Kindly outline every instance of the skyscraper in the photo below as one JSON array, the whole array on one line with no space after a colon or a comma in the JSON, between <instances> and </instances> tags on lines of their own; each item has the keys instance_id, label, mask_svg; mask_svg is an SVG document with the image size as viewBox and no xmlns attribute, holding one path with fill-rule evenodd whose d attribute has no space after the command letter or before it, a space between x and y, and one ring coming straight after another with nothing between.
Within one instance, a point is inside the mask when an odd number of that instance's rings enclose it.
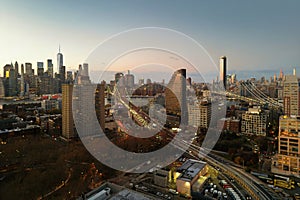
<instances>
[{"instance_id":1,"label":"skyscraper","mask_svg":"<svg viewBox=\"0 0 300 200\"><path fill-rule=\"evenodd\" d=\"M0 77L0 98L6 97L5 96L5 89L3 81L3 78Z\"/></svg>"},{"instance_id":2,"label":"skyscraper","mask_svg":"<svg viewBox=\"0 0 300 200\"><path fill-rule=\"evenodd\" d=\"M17 94L17 82L16 73L14 68L12 68L12 70L11 68L9 72L8 83L8 96L16 96Z\"/></svg>"},{"instance_id":3,"label":"skyscraper","mask_svg":"<svg viewBox=\"0 0 300 200\"><path fill-rule=\"evenodd\" d=\"M26 75L30 76L34 74L33 72L35 71L32 69L32 64L30 63L25 63L25 71Z\"/></svg>"},{"instance_id":4,"label":"skyscraper","mask_svg":"<svg viewBox=\"0 0 300 200\"><path fill-rule=\"evenodd\" d=\"M119 85L117 86L124 86L125 84L124 74L122 73L116 73L115 76L115 83Z\"/></svg>"},{"instance_id":5,"label":"skyscraper","mask_svg":"<svg viewBox=\"0 0 300 200\"><path fill-rule=\"evenodd\" d=\"M128 70L128 74L125 75L125 83L127 87L133 88L134 86L134 75L129 73L131 72Z\"/></svg>"},{"instance_id":6,"label":"skyscraper","mask_svg":"<svg viewBox=\"0 0 300 200\"><path fill-rule=\"evenodd\" d=\"M293 115L297 116L300 115L300 99L299 95L300 95L299 79L294 75L286 75L284 78L283 84L283 88L284 108L284 114L288 116Z\"/></svg>"},{"instance_id":7,"label":"skyscraper","mask_svg":"<svg viewBox=\"0 0 300 200\"><path fill-rule=\"evenodd\" d=\"M42 62L37 62L37 72L38 76L42 76L44 72L44 63Z\"/></svg>"},{"instance_id":8,"label":"skyscraper","mask_svg":"<svg viewBox=\"0 0 300 200\"><path fill-rule=\"evenodd\" d=\"M20 92L19 94L22 98L25 94L25 87L24 72L24 66L25 65L21 64L21 69L20 84Z\"/></svg>"},{"instance_id":9,"label":"skyscraper","mask_svg":"<svg viewBox=\"0 0 300 200\"><path fill-rule=\"evenodd\" d=\"M73 85L71 84L62 84L62 136L68 139L70 139L74 137L75 136L74 131L74 126L72 110L72 101L73 89Z\"/></svg>"},{"instance_id":10,"label":"skyscraper","mask_svg":"<svg viewBox=\"0 0 300 200\"><path fill-rule=\"evenodd\" d=\"M64 83L66 78L66 69L65 71L66 67L65 66L61 66L60 68L59 75L61 82Z\"/></svg>"},{"instance_id":11,"label":"skyscraper","mask_svg":"<svg viewBox=\"0 0 300 200\"><path fill-rule=\"evenodd\" d=\"M299 137L300 127L300 87L299 85L300 81L296 75L296 71L294 69L293 75L288 75L284 76L283 83L284 114L286 115L280 117L279 122L278 145L278 154L273 158L272 171L274 173L289 175L294 174L299 176L300 170L300 141Z\"/></svg>"},{"instance_id":12,"label":"skyscraper","mask_svg":"<svg viewBox=\"0 0 300 200\"><path fill-rule=\"evenodd\" d=\"M61 71L61 69L63 65L63 55L60 51L60 45L59 47L59 51L57 55L57 70L59 74Z\"/></svg>"},{"instance_id":13,"label":"skyscraper","mask_svg":"<svg viewBox=\"0 0 300 200\"><path fill-rule=\"evenodd\" d=\"M165 98L166 110L167 114L169 114L176 115L181 117L181 123L185 125L187 124L188 120L187 100L186 99L186 69L180 69L176 71L172 75L171 79L168 84L165 93Z\"/></svg>"},{"instance_id":14,"label":"skyscraper","mask_svg":"<svg viewBox=\"0 0 300 200\"><path fill-rule=\"evenodd\" d=\"M47 72L48 74L52 79L53 75L53 66L52 59L47 59Z\"/></svg>"},{"instance_id":15,"label":"skyscraper","mask_svg":"<svg viewBox=\"0 0 300 200\"><path fill-rule=\"evenodd\" d=\"M67 71L66 75L67 73L66 78L66 82L68 83L72 83L73 81L73 72L71 71Z\"/></svg>"},{"instance_id":16,"label":"skyscraper","mask_svg":"<svg viewBox=\"0 0 300 200\"><path fill-rule=\"evenodd\" d=\"M19 75L19 66L17 61L16 60L15 64L14 68L15 67L16 76L18 77Z\"/></svg>"},{"instance_id":17,"label":"skyscraper","mask_svg":"<svg viewBox=\"0 0 300 200\"><path fill-rule=\"evenodd\" d=\"M14 68L9 64L6 64L3 68L3 77L8 78L9 77L9 73L10 69Z\"/></svg>"},{"instance_id":18,"label":"skyscraper","mask_svg":"<svg viewBox=\"0 0 300 200\"><path fill-rule=\"evenodd\" d=\"M85 76L89 76L89 74L88 63L83 63L83 68L82 75Z\"/></svg>"},{"instance_id":19,"label":"skyscraper","mask_svg":"<svg viewBox=\"0 0 300 200\"><path fill-rule=\"evenodd\" d=\"M21 64L21 76L23 74L24 76L24 66L25 65Z\"/></svg>"},{"instance_id":20,"label":"skyscraper","mask_svg":"<svg viewBox=\"0 0 300 200\"><path fill-rule=\"evenodd\" d=\"M79 69L77 75L73 78L75 78L75 82L80 85L81 84L91 84L91 81L89 77L88 65L89 64L85 63L84 63L82 68L82 65L79 65Z\"/></svg>"},{"instance_id":21,"label":"skyscraper","mask_svg":"<svg viewBox=\"0 0 300 200\"><path fill-rule=\"evenodd\" d=\"M97 84L97 86L95 94L95 105L96 115L99 122L100 126L104 132L105 130L105 83L100 83L102 84Z\"/></svg>"},{"instance_id":22,"label":"skyscraper","mask_svg":"<svg viewBox=\"0 0 300 200\"><path fill-rule=\"evenodd\" d=\"M224 89L226 90L227 80L227 58L225 56L221 56L223 57L220 57L220 82L224 85Z\"/></svg>"}]
</instances>

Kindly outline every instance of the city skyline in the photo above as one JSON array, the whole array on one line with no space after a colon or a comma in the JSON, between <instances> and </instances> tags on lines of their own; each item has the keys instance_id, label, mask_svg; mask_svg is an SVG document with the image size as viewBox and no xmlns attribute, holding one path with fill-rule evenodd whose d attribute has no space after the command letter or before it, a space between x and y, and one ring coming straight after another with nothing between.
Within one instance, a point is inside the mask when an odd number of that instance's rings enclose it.
<instances>
[{"instance_id":1,"label":"city skyline","mask_svg":"<svg viewBox=\"0 0 300 200\"><path fill-rule=\"evenodd\" d=\"M76 199L80 200L95 199L166 199L170 200L189 199L260 199L265 200L300 199L300 38L299 13L300 0L245 1L229 0L202 1L196 0L134 0L42 1L0 0L0 25L1 29L0 46L0 154L0 199Z\"/></svg>"},{"instance_id":2,"label":"city skyline","mask_svg":"<svg viewBox=\"0 0 300 200\"><path fill-rule=\"evenodd\" d=\"M241 3L233 1L214 3L192 1L183 5L168 1L162 2L158 5L156 1L148 2L127 1L101 2L90 1L83 3L78 1L74 2L43 2L29 3L31 2L13 1L15 2L4 2L1 8L1 27L3 27L3 36L0 40L3 55L0 61L2 65L16 61L20 63L45 61L51 57L54 62L58 49L58 45L61 44L61 51L64 55L65 70L76 69L79 63L83 63L93 49L104 40L112 35L129 29L148 26L165 27L182 32L190 36L202 44L212 57L216 64L220 56L225 55L230 58L228 66L231 70L262 69L276 69L299 66L298 55L300 48L298 35L300 30L297 24L298 15L297 8L300 2L292 1L287 4L283 4L279 1L252 3ZM55 61L53 68L57 69ZM13 9L15 14L10 14ZM252 12L255 11L255 17Z\"/></svg>"}]
</instances>

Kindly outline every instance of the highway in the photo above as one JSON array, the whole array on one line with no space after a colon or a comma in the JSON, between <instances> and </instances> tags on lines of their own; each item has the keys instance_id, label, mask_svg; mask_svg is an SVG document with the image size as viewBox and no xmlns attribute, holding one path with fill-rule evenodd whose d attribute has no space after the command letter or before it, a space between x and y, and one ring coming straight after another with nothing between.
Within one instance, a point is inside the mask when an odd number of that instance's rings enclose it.
<instances>
[{"instance_id":1,"label":"highway","mask_svg":"<svg viewBox=\"0 0 300 200\"><path fill-rule=\"evenodd\" d=\"M180 146L176 146L176 148L181 149L186 149L186 147L189 147L188 153L193 157L199 159L204 159L209 164L217 168L220 168L220 171L228 175L238 183L251 195L253 199L260 200L273 200L280 199L276 193L272 191L266 190L263 183L255 177L250 174L246 173L243 169L237 168L235 164L233 164L229 161L225 161L222 157L221 159L212 154L208 151L196 145L192 144L192 141L185 141L183 138L176 141ZM119 93L119 100L125 107L129 109L134 116L138 116L138 118L142 118L141 121L144 125L149 124L141 116L147 115L144 113L140 113L136 110L133 111L122 99ZM155 122L162 130L166 131L169 136L174 140L174 134L158 122L156 120ZM241 193L241 198L245 199ZM149 115L147 119L150 119Z\"/></svg>"},{"instance_id":2,"label":"highway","mask_svg":"<svg viewBox=\"0 0 300 200\"><path fill-rule=\"evenodd\" d=\"M193 144L190 144L190 154L197 157L201 159L203 158L205 160L211 165L215 167L220 168L220 171L227 174L244 188L254 199L261 200L271 200L280 199L278 195L274 192L270 193L272 192L270 190L266 190L264 186L265 184L263 183L255 177L250 174L249 174L242 169L235 166L237 166L237 165L220 157L210 153L209 152L208 150L204 149ZM187 141L182 140L182 141L185 145L189 145Z\"/></svg>"}]
</instances>

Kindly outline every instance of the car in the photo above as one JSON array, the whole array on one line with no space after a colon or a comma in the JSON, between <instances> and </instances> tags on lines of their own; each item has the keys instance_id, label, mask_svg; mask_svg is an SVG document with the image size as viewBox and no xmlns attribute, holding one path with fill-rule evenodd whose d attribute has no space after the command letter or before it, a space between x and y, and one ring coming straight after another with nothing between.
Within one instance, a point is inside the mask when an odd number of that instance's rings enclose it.
<instances>
[{"instance_id":1,"label":"car","mask_svg":"<svg viewBox=\"0 0 300 200\"><path fill-rule=\"evenodd\" d=\"M175 195L178 195L179 194L176 190L172 189L169 189L169 192Z\"/></svg>"},{"instance_id":2,"label":"car","mask_svg":"<svg viewBox=\"0 0 300 200\"><path fill-rule=\"evenodd\" d=\"M164 196L161 192L157 192L156 195L162 197Z\"/></svg>"}]
</instances>

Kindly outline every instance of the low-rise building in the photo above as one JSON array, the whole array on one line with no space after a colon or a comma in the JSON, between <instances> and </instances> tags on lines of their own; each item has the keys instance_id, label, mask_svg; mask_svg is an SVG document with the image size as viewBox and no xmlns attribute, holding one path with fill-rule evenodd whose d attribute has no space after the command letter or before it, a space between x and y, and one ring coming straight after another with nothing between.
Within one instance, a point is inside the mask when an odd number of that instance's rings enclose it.
<instances>
[{"instance_id":1,"label":"low-rise building","mask_svg":"<svg viewBox=\"0 0 300 200\"><path fill-rule=\"evenodd\" d=\"M193 190L197 189L193 186L197 185L199 189L201 187L202 187L206 180L208 180L203 176L207 175L208 171L208 167L206 162L199 161L191 159L190 159L183 163L182 166L177 169L177 172L180 173L180 174L176 180L176 184L177 190L180 194L190 197L191 195L192 190Z\"/></svg>"},{"instance_id":2,"label":"low-rise building","mask_svg":"<svg viewBox=\"0 0 300 200\"><path fill-rule=\"evenodd\" d=\"M224 130L222 131L226 130L234 133L240 133L240 121L239 119L231 118L223 118L218 121L218 125L217 126L219 130Z\"/></svg>"}]
</instances>

